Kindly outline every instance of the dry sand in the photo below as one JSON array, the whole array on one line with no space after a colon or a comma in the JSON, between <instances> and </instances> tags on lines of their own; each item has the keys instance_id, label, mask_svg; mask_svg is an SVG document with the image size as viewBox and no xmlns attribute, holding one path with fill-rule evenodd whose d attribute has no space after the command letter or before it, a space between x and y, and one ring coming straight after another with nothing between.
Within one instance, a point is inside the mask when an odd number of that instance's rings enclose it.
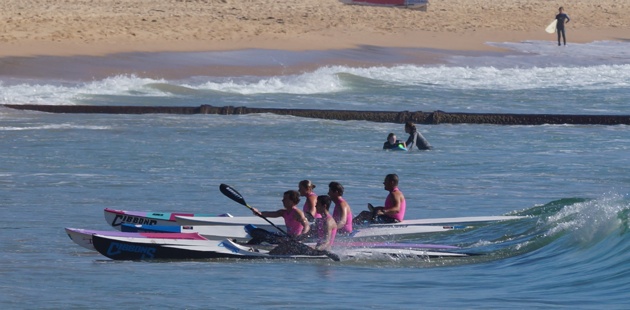
<instances>
[{"instance_id":1,"label":"dry sand","mask_svg":"<svg viewBox=\"0 0 630 310\"><path fill-rule=\"evenodd\" d=\"M359 45L370 45L394 47L422 47L465 50L489 50L488 41L498 42L532 40L555 40L555 36L544 32L545 26L553 20L559 6L563 6L572 19L567 28L569 42L588 42L596 40L630 40L630 0L567 0L563 2L547 0L432 0L426 11L384 7L346 5L337 0L3 0L0 12L0 56L65 55L100 55L118 52L197 51L261 48L296 50L350 48Z\"/></svg>"}]
</instances>

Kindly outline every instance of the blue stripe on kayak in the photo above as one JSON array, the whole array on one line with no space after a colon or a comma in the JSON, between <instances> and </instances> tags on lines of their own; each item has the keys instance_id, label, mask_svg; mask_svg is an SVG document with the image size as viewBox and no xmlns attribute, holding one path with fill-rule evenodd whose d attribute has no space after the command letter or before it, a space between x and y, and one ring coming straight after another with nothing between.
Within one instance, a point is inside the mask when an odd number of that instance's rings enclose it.
<instances>
[{"instance_id":1,"label":"blue stripe on kayak","mask_svg":"<svg viewBox=\"0 0 630 310\"><path fill-rule=\"evenodd\" d=\"M442 226L443 228L448 229L465 229L471 226L461 225L448 225L446 226Z\"/></svg>"},{"instance_id":2,"label":"blue stripe on kayak","mask_svg":"<svg viewBox=\"0 0 630 310\"><path fill-rule=\"evenodd\" d=\"M239 252L239 248L234 246L234 245L229 243L225 241L223 241L218 245L221 246L222 246L228 249L234 253L238 253Z\"/></svg>"},{"instance_id":3,"label":"blue stripe on kayak","mask_svg":"<svg viewBox=\"0 0 630 310\"><path fill-rule=\"evenodd\" d=\"M181 232L181 226L175 226L153 225L139 225L123 223L121 226L121 231L126 232L146 232L179 233Z\"/></svg>"}]
</instances>

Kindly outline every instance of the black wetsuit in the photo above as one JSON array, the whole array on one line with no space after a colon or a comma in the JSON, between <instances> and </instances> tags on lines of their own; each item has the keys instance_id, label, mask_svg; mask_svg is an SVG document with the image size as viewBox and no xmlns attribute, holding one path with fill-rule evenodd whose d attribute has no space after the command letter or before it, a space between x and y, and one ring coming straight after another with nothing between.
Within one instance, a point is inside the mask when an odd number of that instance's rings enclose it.
<instances>
[{"instance_id":1,"label":"black wetsuit","mask_svg":"<svg viewBox=\"0 0 630 310\"><path fill-rule=\"evenodd\" d=\"M570 21L570 19L568 15L564 13L563 13L556 15L556 17L557 22L556 27L558 38L558 44L560 47L561 43L561 35L565 46L566 44L566 40L565 27L564 29L565 23Z\"/></svg>"},{"instance_id":2,"label":"black wetsuit","mask_svg":"<svg viewBox=\"0 0 630 310\"><path fill-rule=\"evenodd\" d=\"M432 149L432 147L429 143L417 130L413 130L410 134L406 142L406 143L408 150L412 149L414 145L420 150L428 150Z\"/></svg>"},{"instance_id":3,"label":"black wetsuit","mask_svg":"<svg viewBox=\"0 0 630 310\"><path fill-rule=\"evenodd\" d=\"M399 148L399 145L401 145L404 143L400 140L395 140L397 141L393 144L388 141L384 142L383 148L384 150L393 149Z\"/></svg>"}]
</instances>

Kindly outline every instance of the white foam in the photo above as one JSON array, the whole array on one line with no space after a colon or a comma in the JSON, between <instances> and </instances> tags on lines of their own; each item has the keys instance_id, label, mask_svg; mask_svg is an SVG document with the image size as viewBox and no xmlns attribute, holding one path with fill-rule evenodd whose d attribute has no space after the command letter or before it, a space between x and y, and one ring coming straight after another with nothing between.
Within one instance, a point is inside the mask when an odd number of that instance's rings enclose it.
<instances>
[{"instance_id":1,"label":"white foam","mask_svg":"<svg viewBox=\"0 0 630 310\"><path fill-rule=\"evenodd\" d=\"M134 76L116 76L86 83L28 81L9 84L0 82L0 104L76 104L91 97L112 95L146 97L203 96L204 92L197 94L195 90L247 95L258 94L327 94L379 87L417 87L462 90L522 90L533 89L592 90L625 89L630 86L630 44L622 42L597 42L586 44L572 44L566 47L558 47L548 41L528 41L519 43L490 43L494 45L510 49L516 53L506 54L495 53L479 56L454 56L449 59L450 64L426 66L417 65L379 66L360 68L341 66L326 66L313 71L300 74L266 77L234 77L228 78L206 77L196 77L181 81L156 80ZM170 87L151 87L157 83L194 90L184 93L169 91Z\"/></svg>"},{"instance_id":2,"label":"white foam","mask_svg":"<svg viewBox=\"0 0 630 310\"><path fill-rule=\"evenodd\" d=\"M622 195L614 193L608 193L597 199L571 205L565 207L557 213L546 220L554 225L548 234L556 234L565 231L570 231L574 240L582 244L590 244L607 236L612 232L619 228L622 222L619 216L623 211L627 211L629 207L627 199Z\"/></svg>"},{"instance_id":3,"label":"white foam","mask_svg":"<svg viewBox=\"0 0 630 310\"><path fill-rule=\"evenodd\" d=\"M0 126L0 131L26 131L31 130L35 131L40 130L63 130L74 129L97 130L108 130L113 128L109 126L94 126L78 125L65 123L63 124L54 124L34 126L25 126L21 127L15 126Z\"/></svg>"},{"instance_id":4,"label":"white foam","mask_svg":"<svg viewBox=\"0 0 630 310\"><path fill-rule=\"evenodd\" d=\"M0 99L2 104L40 104L71 105L75 104L85 96L94 95L128 95L133 93L134 96L166 96L170 95L153 88L149 88L144 86L153 83L167 82L164 80L157 80L145 78L139 78L135 75L127 76L120 75L101 80L84 83L71 83L67 82L63 83L57 81L47 83L40 81L25 81L8 85L0 80L0 92L3 96Z\"/></svg>"},{"instance_id":5,"label":"white foam","mask_svg":"<svg viewBox=\"0 0 630 310\"><path fill-rule=\"evenodd\" d=\"M304 94L331 93L351 90L351 84L339 77L340 73L372 80L377 84L385 86L416 86L461 89L481 89L504 90L557 88L569 89L594 89L627 88L630 84L630 65L601 65L585 67L542 67L520 68L475 67L432 66L402 65L393 67L354 68L341 66L324 67L312 72L299 75L264 78L254 81L246 81L233 78L223 82L209 82L198 85L185 84L181 86L197 89L202 89L241 94L267 94L271 93Z\"/></svg>"},{"instance_id":6,"label":"white foam","mask_svg":"<svg viewBox=\"0 0 630 310\"><path fill-rule=\"evenodd\" d=\"M286 93L284 94L303 94L332 93L344 90L344 87L336 74L336 70L328 68L321 68L312 72L304 73L299 75L279 76L258 78L258 80L230 78L226 81L220 82L215 82L211 81L198 85L185 84L181 86L193 88L218 91L222 92L244 94L244 95L253 94Z\"/></svg>"}]
</instances>

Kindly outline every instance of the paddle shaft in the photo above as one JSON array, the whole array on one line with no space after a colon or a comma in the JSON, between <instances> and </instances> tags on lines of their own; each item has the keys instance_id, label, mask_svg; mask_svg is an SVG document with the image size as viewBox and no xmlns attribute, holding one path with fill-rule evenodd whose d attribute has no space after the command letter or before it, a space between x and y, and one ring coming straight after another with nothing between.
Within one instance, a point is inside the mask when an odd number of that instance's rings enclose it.
<instances>
[{"instance_id":1,"label":"paddle shaft","mask_svg":"<svg viewBox=\"0 0 630 310\"><path fill-rule=\"evenodd\" d=\"M226 184L220 184L220 190L224 195L238 203L244 206L253 211L255 209L249 205L245 200L241 194L232 187ZM277 229L285 235L290 237L287 232L277 226L261 214L254 212L258 216L263 219L271 225Z\"/></svg>"},{"instance_id":2,"label":"paddle shaft","mask_svg":"<svg viewBox=\"0 0 630 310\"><path fill-rule=\"evenodd\" d=\"M284 234L285 236L290 237L291 237L288 233L273 223L271 221L261 214L257 213L256 215L263 219L275 228ZM246 204L245 206L249 208L249 209L253 211L254 209L250 206Z\"/></svg>"}]
</instances>

